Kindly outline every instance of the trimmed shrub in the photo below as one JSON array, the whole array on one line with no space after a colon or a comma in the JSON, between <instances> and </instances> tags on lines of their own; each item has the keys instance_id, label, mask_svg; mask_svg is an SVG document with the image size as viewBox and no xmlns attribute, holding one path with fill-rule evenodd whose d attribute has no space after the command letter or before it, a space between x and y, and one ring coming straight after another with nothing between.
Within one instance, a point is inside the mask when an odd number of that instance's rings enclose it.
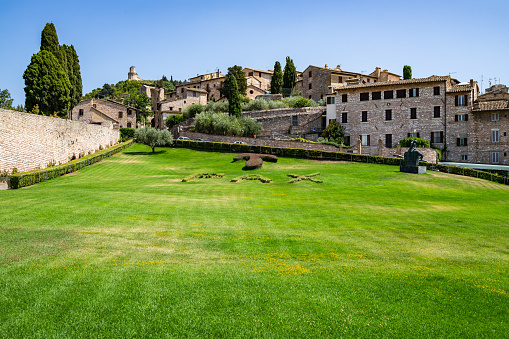
<instances>
[{"instance_id":1,"label":"trimmed shrub","mask_svg":"<svg viewBox=\"0 0 509 339\"><path fill-rule=\"evenodd\" d=\"M252 170L256 169L261 168L263 164L263 160L259 157L251 157L250 159L246 161L245 166L243 169L246 170Z\"/></svg>"},{"instance_id":2,"label":"trimmed shrub","mask_svg":"<svg viewBox=\"0 0 509 339\"><path fill-rule=\"evenodd\" d=\"M416 147L421 147L430 148L430 141L425 139L420 138L408 137L408 138L400 140L398 143L399 144L403 147L410 147L411 143L411 139L416 140Z\"/></svg>"},{"instance_id":3,"label":"trimmed shrub","mask_svg":"<svg viewBox=\"0 0 509 339\"><path fill-rule=\"evenodd\" d=\"M120 141L123 142L132 139L134 139L135 129L133 128L127 128L121 127L120 130Z\"/></svg>"}]
</instances>

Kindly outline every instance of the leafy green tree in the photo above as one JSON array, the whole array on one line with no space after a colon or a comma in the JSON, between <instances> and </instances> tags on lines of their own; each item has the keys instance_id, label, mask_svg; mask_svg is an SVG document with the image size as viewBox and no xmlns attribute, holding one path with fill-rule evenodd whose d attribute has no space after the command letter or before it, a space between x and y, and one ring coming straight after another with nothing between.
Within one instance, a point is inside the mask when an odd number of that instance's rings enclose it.
<instances>
[{"instance_id":1,"label":"leafy green tree","mask_svg":"<svg viewBox=\"0 0 509 339\"><path fill-rule=\"evenodd\" d=\"M155 146L162 146L169 145L173 143L173 137L171 133L167 130L158 130L154 128L149 127L146 127L135 130L135 141L149 146L152 148L152 152L155 153Z\"/></svg>"},{"instance_id":2,"label":"leafy green tree","mask_svg":"<svg viewBox=\"0 0 509 339\"><path fill-rule=\"evenodd\" d=\"M137 121L141 121L146 122L148 117L154 113L146 107L151 105L151 100L145 93L139 94L131 94L124 100L124 104L133 107L137 109L139 114L138 113Z\"/></svg>"},{"instance_id":3,"label":"leafy green tree","mask_svg":"<svg viewBox=\"0 0 509 339\"><path fill-rule=\"evenodd\" d=\"M403 68L403 80L412 79L412 71L411 66L407 65L406 64Z\"/></svg>"},{"instance_id":4,"label":"leafy green tree","mask_svg":"<svg viewBox=\"0 0 509 339\"><path fill-rule=\"evenodd\" d=\"M272 77L271 82L270 88L271 94L279 94L282 92L283 82L283 73L281 69L281 65L279 61L276 61L274 67L274 72Z\"/></svg>"},{"instance_id":5,"label":"leafy green tree","mask_svg":"<svg viewBox=\"0 0 509 339\"><path fill-rule=\"evenodd\" d=\"M114 86L108 84L104 84L102 89L97 94L97 98L109 98L114 96L116 92L116 90Z\"/></svg>"},{"instance_id":6,"label":"leafy green tree","mask_svg":"<svg viewBox=\"0 0 509 339\"><path fill-rule=\"evenodd\" d=\"M32 56L30 63L23 75L25 82L25 107L27 111L31 111L37 103L43 115L50 115L56 112L59 117L65 118L71 108L71 104L70 89L71 85L65 71L62 67L57 58L50 52L46 50L42 50Z\"/></svg>"},{"instance_id":7,"label":"leafy green tree","mask_svg":"<svg viewBox=\"0 0 509 339\"><path fill-rule=\"evenodd\" d=\"M165 122L166 126L170 129L174 126L184 121L185 119L183 115L179 114L177 115L171 115L166 118Z\"/></svg>"},{"instance_id":8,"label":"leafy green tree","mask_svg":"<svg viewBox=\"0 0 509 339\"><path fill-rule=\"evenodd\" d=\"M194 118L196 115L202 112L203 112L204 108L201 104L198 104L194 103L185 108L184 109L182 113L184 119Z\"/></svg>"},{"instance_id":9,"label":"leafy green tree","mask_svg":"<svg viewBox=\"0 0 509 339\"><path fill-rule=\"evenodd\" d=\"M14 109L13 108L12 106L13 100L10 93L7 89L3 90L0 90L0 108L10 110Z\"/></svg>"},{"instance_id":10,"label":"leafy green tree","mask_svg":"<svg viewBox=\"0 0 509 339\"><path fill-rule=\"evenodd\" d=\"M297 99L294 104L293 107L301 108L304 107L310 107L311 104L309 99L301 97Z\"/></svg>"},{"instance_id":11,"label":"leafy green tree","mask_svg":"<svg viewBox=\"0 0 509 339\"><path fill-rule=\"evenodd\" d=\"M334 120L332 120L322 133L321 136L329 141L334 142L339 144L343 142L344 142L344 130L340 123Z\"/></svg>"},{"instance_id":12,"label":"leafy green tree","mask_svg":"<svg viewBox=\"0 0 509 339\"><path fill-rule=\"evenodd\" d=\"M283 78L283 90L289 92L284 94L290 94L294 87L296 83L297 73L292 59L288 56L286 58L286 64L284 69Z\"/></svg>"},{"instance_id":13,"label":"leafy green tree","mask_svg":"<svg viewBox=\"0 0 509 339\"><path fill-rule=\"evenodd\" d=\"M230 96L228 102L228 107L229 115L232 116L240 117L241 115L241 106L239 90L238 90L236 78L234 75L230 75L230 80L229 78L230 84Z\"/></svg>"},{"instance_id":14,"label":"leafy green tree","mask_svg":"<svg viewBox=\"0 0 509 339\"><path fill-rule=\"evenodd\" d=\"M244 73L241 66L234 65L234 66L228 68L228 72L225 80L221 89L220 88L221 95L225 97L229 100L231 95L232 89L231 80L233 75L235 77L237 85L237 91L242 94L246 94L247 88L247 81Z\"/></svg>"}]
</instances>

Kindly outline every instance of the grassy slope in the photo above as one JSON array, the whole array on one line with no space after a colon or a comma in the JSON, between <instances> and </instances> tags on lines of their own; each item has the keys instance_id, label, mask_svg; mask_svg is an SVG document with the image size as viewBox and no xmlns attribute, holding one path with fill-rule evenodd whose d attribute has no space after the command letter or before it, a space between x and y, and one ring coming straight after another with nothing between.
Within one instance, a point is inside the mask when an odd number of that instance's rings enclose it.
<instances>
[{"instance_id":1,"label":"grassy slope","mask_svg":"<svg viewBox=\"0 0 509 339\"><path fill-rule=\"evenodd\" d=\"M269 184L253 181L230 183L229 179L245 174L242 163L230 163L234 155L165 148L153 156L148 147L137 145L123 153L72 175L20 190L0 191L0 310L0 337L255 337L507 337L509 301L508 187L479 180L434 173L415 175L399 173L397 167L351 163L325 163L283 158L276 164L266 163L256 173L274 180ZM307 182L288 184L287 174L308 174L320 171L323 184ZM200 179L186 184L179 180L200 172L225 172L225 179Z\"/></svg>"}]
</instances>

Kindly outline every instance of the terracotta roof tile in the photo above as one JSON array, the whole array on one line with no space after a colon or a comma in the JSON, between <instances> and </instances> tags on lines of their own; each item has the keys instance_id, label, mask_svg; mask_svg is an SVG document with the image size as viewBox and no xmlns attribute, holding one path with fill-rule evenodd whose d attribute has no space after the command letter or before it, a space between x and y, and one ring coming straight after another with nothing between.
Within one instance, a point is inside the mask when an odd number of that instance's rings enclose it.
<instances>
[{"instance_id":1,"label":"terracotta roof tile","mask_svg":"<svg viewBox=\"0 0 509 339\"><path fill-rule=\"evenodd\" d=\"M476 111L489 111L496 110L509 109L509 101L507 100L494 100L492 101L484 101L478 102L475 106L473 110Z\"/></svg>"},{"instance_id":2,"label":"terracotta roof tile","mask_svg":"<svg viewBox=\"0 0 509 339\"><path fill-rule=\"evenodd\" d=\"M449 81L451 78L448 76L438 76L434 75L426 78L419 78L404 80L393 81L381 82L361 84L355 85L343 86L337 87L333 86L332 89L336 91L341 90L346 90L360 88L380 87L385 86L404 85L408 84L412 84L432 82L436 82Z\"/></svg>"}]
</instances>

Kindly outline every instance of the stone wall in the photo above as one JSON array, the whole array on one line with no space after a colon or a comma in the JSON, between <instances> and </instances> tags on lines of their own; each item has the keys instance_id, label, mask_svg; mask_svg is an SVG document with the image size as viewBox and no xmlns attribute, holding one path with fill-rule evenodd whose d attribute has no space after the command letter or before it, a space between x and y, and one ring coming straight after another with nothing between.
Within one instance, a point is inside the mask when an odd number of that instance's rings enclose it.
<instances>
[{"instance_id":1,"label":"stone wall","mask_svg":"<svg viewBox=\"0 0 509 339\"><path fill-rule=\"evenodd\" d=\"M322 130L322 115L325 110L325 107L313 107L309 108L291 108L277 109L262 111L253 111L243 112L242 115L255 119L261 123L263 128L259 136L264 137L268 137L280 135L284 135L297 137L303 137L315 141Z\"/></svg>"},{"instance_id":2,"label":"stone wall","mask_svg":"<svg viewBox=\"0 0 509 339\"><path fill-rule=\"evenodd\" d=\"M86 123L32 114L0 109L0 171L10 171L14 168L21 172L33 170L40 168L46 168L49 163L64 163L70 161L73 156L79 157L80 153L85 154L98 150L101 146L105 148L118 142L119 136L119 130L113 128L111 122L100 125Z\"/></svg>"}]
</instances>

